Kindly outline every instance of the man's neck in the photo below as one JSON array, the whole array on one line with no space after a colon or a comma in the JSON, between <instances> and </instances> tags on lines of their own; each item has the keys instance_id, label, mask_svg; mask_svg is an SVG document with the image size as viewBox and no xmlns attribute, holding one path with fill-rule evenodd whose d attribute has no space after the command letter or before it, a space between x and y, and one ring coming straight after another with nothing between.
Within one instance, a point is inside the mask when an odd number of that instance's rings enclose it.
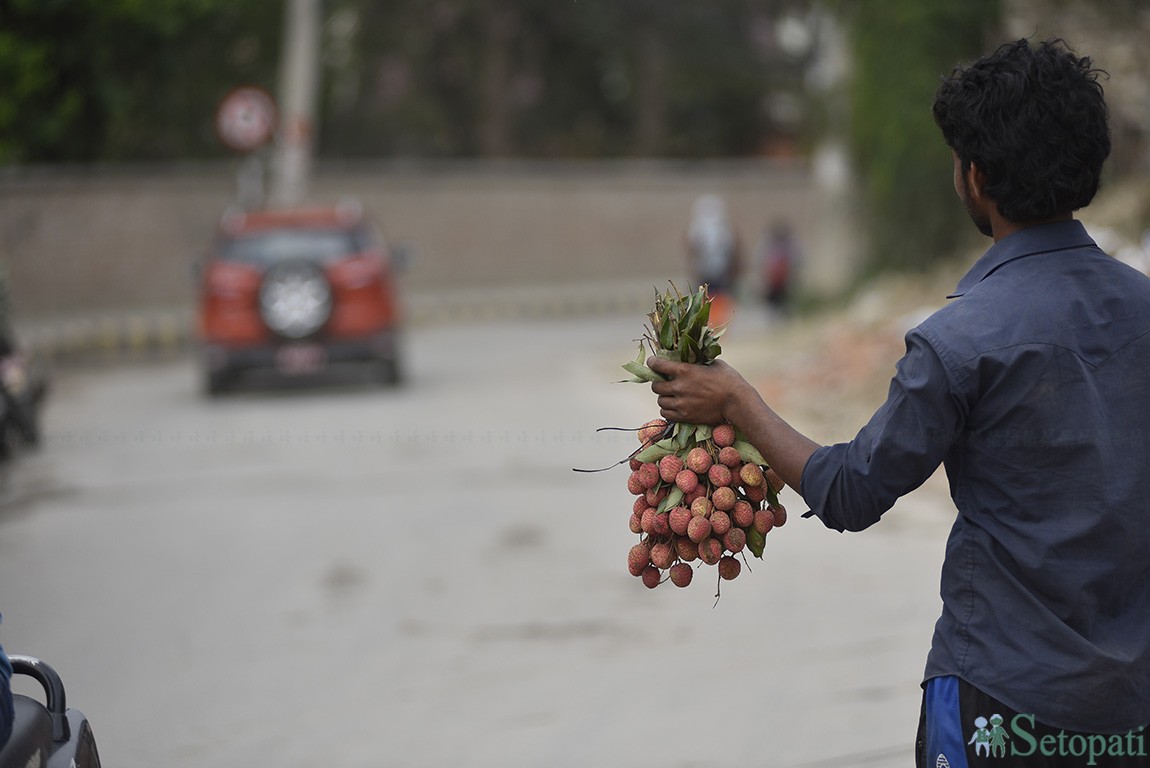
<instances>
[{"instance_id":1,"label":"man's neck","mask_svg":"<svg viewBox=\"0 0 1150 768\"><path fill-rule=\"evenodd\" d=\"M993 241L997 242L1011 234L1027 228L1044 224L1066 221L1073 219L1072 211L1049 218L1025 222L1015 222L1004 218L995 211L991 215L991 224Z\"/></svg>"}]
</instances>

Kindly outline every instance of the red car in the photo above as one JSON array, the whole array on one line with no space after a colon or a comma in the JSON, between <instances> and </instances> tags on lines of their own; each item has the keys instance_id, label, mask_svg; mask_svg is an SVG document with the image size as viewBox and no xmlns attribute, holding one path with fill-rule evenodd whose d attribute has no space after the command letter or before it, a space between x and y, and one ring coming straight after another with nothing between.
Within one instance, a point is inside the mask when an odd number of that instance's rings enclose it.
<instances>
[{"instance_id":1,"label":"red car","mask_svg":"<svg viewBox=\"0 0 1150 768\"><path fill-rule=\"evenodd\" d=\"M235 383L244 370L270 369L289 376L319 373L332 364L361 363L372 366L386 383L397 384L401 377L399 341L400 317L393 255L356 204L331 207L270 210L225 214L201 273L198 308L198 331L207 393L217 395Z\"/></svg>"}]
</instances>

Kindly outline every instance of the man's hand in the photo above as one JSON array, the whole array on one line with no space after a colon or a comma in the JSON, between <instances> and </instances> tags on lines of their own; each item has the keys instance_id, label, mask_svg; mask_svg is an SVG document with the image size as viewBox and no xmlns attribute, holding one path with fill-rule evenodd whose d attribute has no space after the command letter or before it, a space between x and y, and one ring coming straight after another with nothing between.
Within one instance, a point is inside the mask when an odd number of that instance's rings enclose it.
<instances>
[{"instance_id":1,"label":"man's hand","mask_svg":"<svg viewBox=\"0 0 1150 768\"><path fill-rule=\"evenodd\" d=\"M752 388L734 368L719 359L705 365L670 361L652 356L647 361L648 367L666 377L668 381L652 383L651 388L657 394L661 415L668 420L681 423L714 425L730 419L728 411L735 400Z\"/></svg>"}]
</instances>

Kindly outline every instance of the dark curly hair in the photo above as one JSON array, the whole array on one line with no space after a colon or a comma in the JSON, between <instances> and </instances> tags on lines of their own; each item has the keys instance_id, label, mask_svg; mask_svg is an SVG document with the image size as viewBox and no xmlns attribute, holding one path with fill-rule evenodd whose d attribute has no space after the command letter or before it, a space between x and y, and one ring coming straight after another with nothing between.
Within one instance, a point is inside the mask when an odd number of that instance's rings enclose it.
<instances>
[{"instance_id":1,"label":"dark curly hair","mask_svg":"<svg viewBox=\"0 0 1150 768\"><path fill-rule=\"evenodd\" d=\"M1088 205L1098 191L1102 167L1111 149L1107 110L1099 77L1107 73L1094 67L1090 57L1078 57L1062 39L1046 41L1033 47L1024 38L1003 46L966 67L957 66L938 88L933 106L933 116L947 143L959 158L964 173L972 162L987 175L986 194L995 201L1002 216L1013 222L1037 221L1072 212Z\"/></svg>"}]
</instances>

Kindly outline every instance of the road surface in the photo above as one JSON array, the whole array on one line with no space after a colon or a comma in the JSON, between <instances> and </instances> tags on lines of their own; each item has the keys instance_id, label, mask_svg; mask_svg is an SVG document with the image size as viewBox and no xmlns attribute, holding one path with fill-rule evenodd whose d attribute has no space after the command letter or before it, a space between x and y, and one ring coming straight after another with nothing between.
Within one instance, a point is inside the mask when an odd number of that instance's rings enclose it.
<instances>
[{"instance_id":1,"label":"road surface","mask_svg":"<svg viewBox=\"0 0 1150 768\"><path fill-rule=\"evenodd\" d=\"M866 533L839 535L799 516L801 500L786 491L792 522L770 534L765 558L724 587L716 606L714 568L698 572L691 587L647 590L626 572L630 502L624 469L585 475L571 468L609 465L636 446L633 435L595 432L597 426L638 424L655 415L654 397L644 386L617 384L644 320L626 316L517 325L496 323L417 330L408 335L408 383L390 390L345 379L316 387L260 387L215 401L203 398L189 360L79 371L59 375L46 414L46 444L6 471L0 515L0 641L9 652L39 655L63 673L71 704L89 715L106 766L461 767L766 766L770 768L909 764L918 710L920 676L938 606L937 581L949 516L943 487L932 481ZM732 331L725 355L737 367L762 354L758 333Z\"/></svg>"}]
</instances>

